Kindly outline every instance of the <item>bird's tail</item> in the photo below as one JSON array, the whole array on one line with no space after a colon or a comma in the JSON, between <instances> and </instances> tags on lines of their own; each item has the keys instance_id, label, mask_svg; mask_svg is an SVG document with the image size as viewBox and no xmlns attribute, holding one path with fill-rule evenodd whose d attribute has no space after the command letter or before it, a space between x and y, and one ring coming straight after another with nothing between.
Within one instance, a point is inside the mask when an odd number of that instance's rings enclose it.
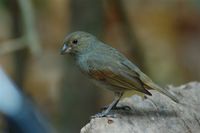
<instances>
[{"instance_id":1,"label":"bird's tail","mask_svg":"<svg viewBox=\"0 0 200 133\"><path fill-rule=\"evenodd\" d=\"M178 103L180 103L176 96L171 93L170 91L165 88L161 88L161 87L152 82L148 84L147 87L147 88L151 87L149 88L154 89L158 91L167 96L175 102Z\"/></svg>"},{"instance_id":2,"label":"bird's tail","mask_svg":"<svg viewBox=\"0 0 200 133\"><path fill-rule=\"evenodd\" d=\"M144 83L144 87L146 87L148 89L154 89L158 91L167 96L175 102L178 103L180 103L177 97L171 93L170 92L170 91L165 88L162 88L154 83L149 77L144 74L145 73L140 72L140 78L143 82Z\"/></svg>"}]
</instances>

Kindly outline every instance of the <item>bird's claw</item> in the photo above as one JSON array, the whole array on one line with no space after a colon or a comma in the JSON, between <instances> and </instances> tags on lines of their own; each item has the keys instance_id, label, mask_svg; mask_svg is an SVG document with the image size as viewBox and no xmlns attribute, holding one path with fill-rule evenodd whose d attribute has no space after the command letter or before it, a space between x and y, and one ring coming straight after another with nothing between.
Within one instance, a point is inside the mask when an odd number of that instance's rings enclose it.
<instances>
[{"instance_id":1,"label":"bird's claw","mask_svg":"<svg viewBox=\"0 0 200 133\"><path fill-rule=\"evenodd\" d=\"M113 110L123 110L127 111L131 110L131 107L127 106L118 106L120 107L116 106L111 109ZM107 109L108 107L109 106L105 106L100 109L103 110L103 111Z\"/></svg>"},{"instance_id":2,"label":"bird's claw","mask_svg":"<svg viewBox=\"0 0 200 133\"><path fill-rule=\"evenodd\" d=\"M93 119L94 118L101 118L107 116L102 113L98 113L90 117Z\"/></svg>"},{"instance_id":3,"label":"bird's claw","mask_svg":"<svg viewBox=\"0 0 200 133\"><path fill-rule=\"evenodd\" d=\"M123 110L128 111L132 110L131 107L127 106L120 106L122 107L117 107L118 110Z\"/></svg>"},{"instance_id":4,"label":"bird's claw","mask_svg":"<svg viewBox=\"0 0 200 133\"><path fill-rule=\"evenodd\" d=\"M91 119L98 118L109 117L116 118L116 114L107 114L104 112L100 112L102 113L98 113L92 116L91 115Z\"/></svg>"}]
</instances>

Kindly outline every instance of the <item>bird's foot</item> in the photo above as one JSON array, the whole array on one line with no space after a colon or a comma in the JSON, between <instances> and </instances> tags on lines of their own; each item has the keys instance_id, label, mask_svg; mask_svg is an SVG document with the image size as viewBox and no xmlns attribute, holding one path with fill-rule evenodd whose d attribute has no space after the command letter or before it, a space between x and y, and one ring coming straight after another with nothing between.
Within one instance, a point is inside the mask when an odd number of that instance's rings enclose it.
<instances>
[{"instance_id":1,"label":"bird's foot","mask_svg":"<svg viewBox=\"0 0 200 133\"><path fill-rule=\"evenodd\" d=\"M131 107L125 105L125 106L116 107L116 110L123 110L128 111L132 110Z\"/></svg>"},{"instance_id":2,"label":"bird's foot","mask_svg":"<svg viewBox=\"0 0 200 133\"><path fill-rule=\"evenodd\" d=\"M103 112L95 114L96 115L91 116L91 119L98 118L107 117L116 118L116 114L112 114L108 113L110 114L104 112L103 110Z\"/></svg>"},{"instance_id":3,"label":"bird's foot","mask_svg":"<svg viewBox=\"0 0 200 133\"><path fill-rule=\"evenodd\" d=\"M128 111L132 109L128 106L116 106L111 109L113 110L123 110ZM109 106L105 106L102 108L100 109L103 110L103 111L107 109L108 107Z\"/></svg>"}]
</instances>

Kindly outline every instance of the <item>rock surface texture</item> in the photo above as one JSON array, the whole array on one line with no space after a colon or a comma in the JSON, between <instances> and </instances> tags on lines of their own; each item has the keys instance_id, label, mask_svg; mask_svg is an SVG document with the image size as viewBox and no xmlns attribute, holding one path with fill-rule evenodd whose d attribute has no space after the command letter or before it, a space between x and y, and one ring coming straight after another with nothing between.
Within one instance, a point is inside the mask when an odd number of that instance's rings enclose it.
<instances>
[{"instance_id":1,"label":"rock surface texture","mask_svg":"<svg viewBox=\"0 0 200 133\"><path fill-rule=\"evenodd\" d=\"M178 87L168 86L169 89L177 96L181 103L179 104L173 102L172 100L158 92L153 90L150 92L154 95L143 100L140 96L131 96L133 97L123 99L118 105L120 106L127 105L131 107L131 110L117 110L110 112L116 116L114 117L94 118L90 120L88 124L81 129L81 133L200 133L200 83L192 82Z\"/></svg>"}]
</instances>

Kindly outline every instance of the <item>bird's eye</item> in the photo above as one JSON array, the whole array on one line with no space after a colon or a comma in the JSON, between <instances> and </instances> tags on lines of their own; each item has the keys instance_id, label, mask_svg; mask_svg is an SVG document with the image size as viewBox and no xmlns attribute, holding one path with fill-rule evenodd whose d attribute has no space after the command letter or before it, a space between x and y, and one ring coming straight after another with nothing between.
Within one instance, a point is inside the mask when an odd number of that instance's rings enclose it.
<instances>
[{"instance_id":1,"label":"bird's eye","mask_svg":"<svg viewBox=\"0 0 200 133\"><path fill-rule=\"evenodd\" d=\"M78 39L77 41L76 39L72 41L73 44L77 44L78 43Z\"/></svg>"}]
</instances>

